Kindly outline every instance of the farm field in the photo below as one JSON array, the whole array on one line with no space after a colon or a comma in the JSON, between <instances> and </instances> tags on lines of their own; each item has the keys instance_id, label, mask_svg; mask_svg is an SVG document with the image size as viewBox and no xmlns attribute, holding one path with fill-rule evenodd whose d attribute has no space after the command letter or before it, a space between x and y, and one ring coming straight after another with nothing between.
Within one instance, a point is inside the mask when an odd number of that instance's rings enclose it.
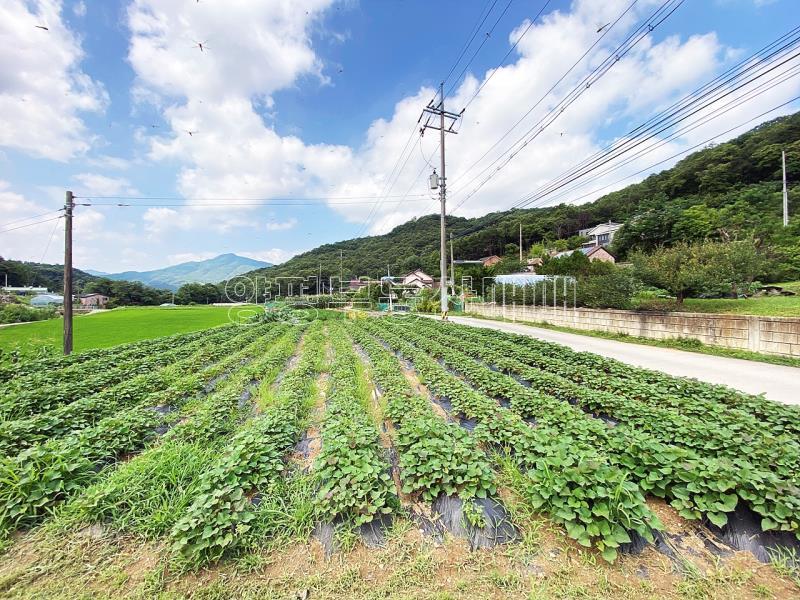
<instances>
[{"instance_id":1,"label":"farm field","mask_svg":"<svg viewBox=\"0 0 800 600\"><path fill-rule=\"evenodd\" d=\"M527 337L412 317L367 317L353 313L297 311L283 320L220 327L146 340L64 358L29 359L0 368L0 521L3 534L0 583L2 597L401 598L790 598L800 595L800 443L800 410L724 388L644 370Z\"/></svg>"},{"instance_id":2,"label":"farm field","mask_svg":"<svg viewBox=\"0 0 800 600\"><path fill-rule=\"evenodd\" d=\"M79 352L95 348L100 348L147 339L208 328L229 322L229 308L210 306L182 306L178 307L127 307L94 314L76 316L73 321L75 350ZM58 319L19 324L0 328L0 349L7 351L17 349L26 354L31 354L43 347L59 353L62 341L63 321Z\"/></svg>"}]
</instances>

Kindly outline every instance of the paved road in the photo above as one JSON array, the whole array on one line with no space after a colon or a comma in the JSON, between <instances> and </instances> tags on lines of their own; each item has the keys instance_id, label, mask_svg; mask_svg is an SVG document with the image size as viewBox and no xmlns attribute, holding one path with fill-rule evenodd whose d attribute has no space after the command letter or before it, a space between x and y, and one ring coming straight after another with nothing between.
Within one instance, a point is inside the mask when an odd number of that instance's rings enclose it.
<instances>
[{"instance_id":1,"label":"paved road","mask_svg":"<svg viewBox=\"0 0 800 600\"><path fill-rule=\"evenodd\" d=\"M800 404L800 368L695 353L678 350L610 340L556 331L524 325L464 317L450 317L453 322L479 327L496 329L521 334L564 345L578 351L587 351L613 358L632 365L665 372L672 375L690 377L707 382L727 385L747 393L758 394L764 393L767 398L787 404Z\"/></svg>"}]
</instances>

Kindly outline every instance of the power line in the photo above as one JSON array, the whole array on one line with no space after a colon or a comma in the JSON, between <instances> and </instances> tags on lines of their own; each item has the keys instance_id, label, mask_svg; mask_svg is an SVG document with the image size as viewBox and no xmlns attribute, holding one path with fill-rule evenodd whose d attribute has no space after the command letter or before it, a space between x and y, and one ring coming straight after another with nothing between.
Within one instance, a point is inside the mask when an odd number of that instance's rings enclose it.
<instances>
[{"instance_id":1,"label":"power line","mask_svg":"<svg viewBox=\"0 0 800 600\"><path fill-rule=\"evenodd\" d=\"M4 233L21 229L57 220L63 217L61 214L60 216L48 219L42 220L36 222L9 228L0 229L0 233Z\"/></svg>"},{"instance_id":2,"label":"power line","mask_svg":"<svg viewBox=\"0 0 800 600\"><path fill-rule=\"evenodd\" d=\"M11 225L17 223L27 221L58 212L65 210L62 208L50 211L49 211L28 217L18 219L11 221L5 223L5 226Z\"/></svg>"},{"instance_id":3,"label":"power line","mask_svg":"<svg viewBox=\"0 0 800 600\"><path fill-rule=\"evenodd\" d=\"M470 171L474 168L527 118L568 75L580 64L614 27L633 7L638 0L634 0L603 32L567 70L519 119L475 161L459 176L455 180L452 185L455 185ZM473 101L480 89L469 101L467 105ZM475 176L470 182L476 178Z\"/></svg>"},{"instance_id":4,"label":"power line","mask_svg":"<svg viewBox=\"0 0 800 600\"><path fill-rule=\"evenodd\" d=\"M461 60L480 29L497 3L498 0L492 0L488 10L484 16L483 9L478 16L479 20L473 28L471 35L466 43L463 47L447 75L442 82L446 83ZM484 17L481 19L481 14Z\"/></svg>"},{"instance_id":5,"label":"power line","mask_svg":"<svg viewBox=\"0 0 800 600\"><path fill-rule=\"evenodd\" d=\"M461 201L456 207L456 210L473 196L506 166L531 142L536 138L579 98L642 40L669 17L686 0L666 0L656 12L648 19L597 67L579 83L555 106L516 140L512 145L469 181L474 181L502 159L501 164L497 167L468 194ZM513 131L516 125L503 136Z\"/></svg>"},{"instance_id":6,"label":"power line","mask_svg":"<svg viewBox=\"0 0 800 600\"><path fill-rule=\"evenodd\" d=\"M552 0L546 0L539 12L530 20L528 25L524 31L518 37L500 62L497 67L493 68L489 76L485 79L466 103L462 111L463 113L480 93L483 89L505 63L505 62L521 41L529 31L550 3ZM633 0L635 5L637 0Z\"/></svg>"},{"instance_id":7,"label":"power line","mask_svg":"<svg viewBox=\"0 0 800 600\"><path fill-rule=\"evenodd\" d=\"M302 207L316 206L324 208L329 206L352 205L372 205L380 201L378 199L368 202L331 202L327 203L311 202L291 202L283 203L279 202L259 203L234 202L222 203L217 202L209 203L188 203L131 204L120 202L112 203L94 202L89 202L77 203L81 206L108 206L117 207L148 208L152 207L161 208L185 208L189 209L205 207L255 206L260 207L283 206L289 207L293 206ZM429 202L430 195L420 195L425 197L412 199L384 200L388 203L419 202Z\"/></svg>"},{"instance_id":8,"label":"power line","mask_svg":"<svg viewBox=\"0 0 800 600\"><path fill-rule=\"evenodd\" d=\"M618 141L597 152L587 159L569 169L538 190L534 195L542 197L603 166L702 111L719 102L724 98L744 88L800 55L797 53L762 72L729 88L724 88L715 94L705 93L695 97L696 91L686 96L681 102L685 102L684 106L663 118L659 118L664 111L647 121L652 124L646 128L640 126L633 130L640 134L623 136L622 141ZM684 128L671 134L666 138L642 150L617 167L605 171L598 176L629 163L637 157L658 147L681 134L692 130L704 123L733 109L795 76L800 65L796 65L721 105L712 108L710 115L700 116L700 122L689 128ZM741 72L730 77L726 83L732 82L763 65L753 64ZM709 95L714 98L698 106L693 105L706 100ZM647 136L642 135L651 129ZM699 89L704 91L707 85ZM694 109L686 113L689 108ZM678 106L680 102L671 107Z\"/></svg>"},{"instance_id":9,"label":"power line","mask_svg":"<svg viewBox=\"0 0 800 600\"><path fill-rule=\"evenodd\" d=\"M491 36L497 26L512 4L513 0L509 0L505 7L492 26L489 32L487 32L480 44L473 54L456 79L451 85L445 95L445 96L449 96L455 88L458 83L464 75L469 67L472 63L477 55Z\"/></svg>"},{"instance_id":10,"label":"power line","mask_svg":"<svg viewBox=\"0 0 800 600\"><path fill-rule=\"evenodd\" d=\"M283 196L284 197L205 197L183 196L124 196L102 195L80 196L75 194L74 198L78 199L101 200L113 199L114 200L160 200L175 201L184 200L218 202L238 201L247 202L262 202L267 203L273 201L288 201L296 199ZM399 195L391 196L372 196L366 195L364 196L310 196L298 197L296 200L300 201L311 200L319 200L323 201L334 200L378 200L384 198L399 198ZM426 196L427 194L415 194L411 196L417 197Z\"/></svg>"},{"instance_id":11,"label":"power line","mask_svg":"<svg viewBox=\"0 0 800 600\"><path fill-rule=\"evenodd\" d=\"M775 111L785 107L794 102L800 100L800 96L796 96L753 117L690 147L672 155L636 172L626 176L616 181L594 190L580 197L573 199L573 201L587 197L631 178L642 174L664 163L704 146L718 138L734 131ZM502 214L486 221L475 227L470 228L455 236L456 240L473 234L488 226L493 224L505 217Z\"/></svg>"},{"instance_id":12,"label":"power line","mask_svg":"<svg viewBox=\"0 0 800 600\"><path fill-rule=\"evenodd\" d=\"M690 147L652 164L647 167L578 197L573 199L571 202L588 197L598 192L618 184L626 180L644 173L657 166L709 144L717 138L732 132L746 125L788 105L800 99L800 96L795 96L789 100L757 115L728 129Z\"/></svg>"}]
</instances>

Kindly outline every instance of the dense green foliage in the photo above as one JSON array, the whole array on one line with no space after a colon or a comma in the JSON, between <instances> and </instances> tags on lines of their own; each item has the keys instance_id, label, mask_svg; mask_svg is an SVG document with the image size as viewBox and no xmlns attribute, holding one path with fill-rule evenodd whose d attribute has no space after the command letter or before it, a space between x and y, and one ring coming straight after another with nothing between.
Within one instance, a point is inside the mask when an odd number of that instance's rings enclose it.
<instances>
[{"instance_id":1,"label":"dense green foliage","mask_svg":"<svg viewBox=\"0 0 800 600\"><path fill-rule=\"evenodd\" d=\"M36 308L21 304L7 304L5 305L0 305L0 324L7 324L28 322L44 320L52 318L57 314L54 308Z\"/></svg>"},{"instance_id":2,"label":"dense green foliage","mask_svg":"<svg viewBox=\"0 0 800 600\"><path fill-rule=\"evenodd\" d=\"M508 210L473 219L448 216L448 227L455 237L455 256L459 259L474 259L493 254L504 255L508 245L518 243L521 222L525 249L546 239L561 249L577 247L581 240L575 236L580 229L610 220L625 223L625 227L618 233L613 250L623 260L634 249L649 250L681 241L700 241L706 239L743 239L753 236L770 248L778 260L764 281L800 279L800 217L792 217L789 228L782 228L780 153L783 148L787 153L787 169L790 174L800 172L800 113L766 122L731 141L704 149L685 158L672 168L589 203L580 205L562 204L553 207ZM419 267L434 277L439 277L438 254L439 217L428 215L408 222L383 235L360 238L324 245L295 257L283 264L249 273L266 277L312 275L322 270L323 278L340 276L340 250L344 277L384 274L388 264L396 275ZM458 281L463 273L475 277L492 274L475 267L456 268ZM796 193L790 188L790 216L796 213Z\"/></svg>"},{"instance_id":3,"label":"dense green foliage","mask_svg":"<svg viewBox=\"0 0 800 600\"><path fill-rule=\"evenodd\" d=\"M15 287L31 286L36 287L46 287L52 292L62 293L63 289L64 267L60 265L47 264L32 262L11 260L0 257L0 280L5 285L6 275L8 279L8 286ZM73 283L76 293L82 293L88 283L96 280L98 278L78 269L73 269Z\"/></svg>"}]
</instances>

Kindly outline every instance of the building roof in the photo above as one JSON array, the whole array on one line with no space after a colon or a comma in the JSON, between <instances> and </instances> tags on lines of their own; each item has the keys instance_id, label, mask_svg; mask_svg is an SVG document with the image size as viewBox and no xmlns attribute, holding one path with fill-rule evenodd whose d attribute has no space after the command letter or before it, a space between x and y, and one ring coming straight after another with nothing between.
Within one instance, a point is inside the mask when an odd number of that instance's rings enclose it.
<instances>
[{"instance_id":1,"label":"building roof","mask_svg":"<svg viewBox=\"0 0 800 600\"><path fill-rule=\"evenodd\" d=\"M31 299L31 303L36 302L43 302L47 303L52 302L58 303L59 302L63 302L63 296L54 294L42 294L35 296Z\"/></svg>"},{"instance_id":2,"label":"building roof","mask_svg":"<svg viewBox=\"0 0 800 600\"><path fill-rule=\"evenodd\" d=\"M602 223L586 229L580 230L580 235L587 236L595 236L614 232L621 228L623 224L610 221L606 223Z\"/></svg>"},{"instance_id":3,"label":"building roof","mask_svg":"<svg viewBox=\"0 0 800 600\"><path fill-rule=\"evenodd\" d=\"M523 285L531 285L547 281L552 281L554 277L566 278L570 280L574 279L573 277L569 276L540 275L528 272L521 273L499 275L494 278L496 283L502 284Z\"/></svg>"},{"instance_id":4,"label":"building roof","mask_svg":"<svg viewBox=\"0 0 800 600\"><path fill-rule=\"evenodd\" d=\"M578 248L577 251L579 251L589 257L596 252L600 250L604 250L610 255L612 254L605 248L602 246L596 245L594 246L589 246ZM576 250L569 250L556 253L552 258L559 258L569 256L575 252Z\"/></svg>"}]
</instances>

